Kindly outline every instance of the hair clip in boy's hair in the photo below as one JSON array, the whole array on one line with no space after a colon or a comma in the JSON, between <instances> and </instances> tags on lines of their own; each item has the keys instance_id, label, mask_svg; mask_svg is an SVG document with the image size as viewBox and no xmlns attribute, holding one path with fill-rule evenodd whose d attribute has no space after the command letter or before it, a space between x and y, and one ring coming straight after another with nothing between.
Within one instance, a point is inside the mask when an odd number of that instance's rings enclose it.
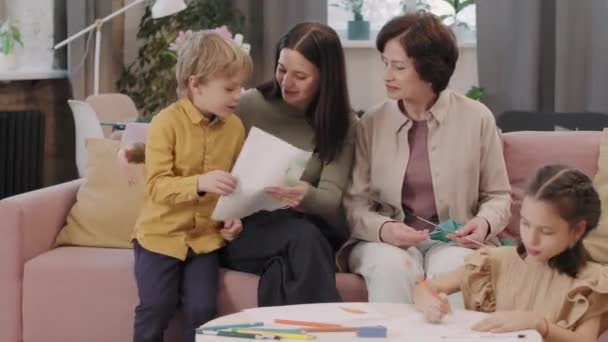
<instances>
[{"instance_id":1,"label":"hair clip in boy's hair","mask_svg":"<svg viewBox=\"0 0 608 342\"><path fill-rule=\"evenodd\" d=\"M244 43L244 39L243 35L239 33L234 35L234 37L226 25L222 26L214 29L202 30L198 32L211 32L216 33L227 39L232 40L249 56L250 50L250 44ZM186 31L180 31L176 39L169 46L169 50L177 52L184 46L189 37L194 33L191 29Z\"/></svg>"},{"instance_id":2,"label":"hair clip in boy's hair","mask_svg":"<svg viewBox=\"0 0 608 342\"><path fill-rule=\"evenodd\" d=\"M173 51L177 53L185 44L186 40L193 34L192 30L189 30L185 31L179 31L178 35L174 41L169 45L169 50Z\"/></svg>"}]
</instances>

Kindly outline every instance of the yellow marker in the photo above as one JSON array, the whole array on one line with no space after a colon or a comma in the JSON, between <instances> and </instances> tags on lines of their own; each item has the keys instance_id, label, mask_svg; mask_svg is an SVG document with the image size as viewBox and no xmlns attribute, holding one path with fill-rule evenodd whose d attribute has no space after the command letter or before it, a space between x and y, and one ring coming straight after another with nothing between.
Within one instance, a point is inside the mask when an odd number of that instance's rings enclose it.
<instances>
[{"instance_id":1,"label":"yellow marker","mask_svg":"<svg viewBox=\"0 0 608 342\"><path fill-rule=\"evenodd\" d=\"M316 337L312 335L306 334L285 333L269 331L265 331L245 329L237 329L236 331L239 333L255 334L260 335L268 335L277 336L284 339L305 340L309 340L316 339Z\"/></svg>"}]
</instances>

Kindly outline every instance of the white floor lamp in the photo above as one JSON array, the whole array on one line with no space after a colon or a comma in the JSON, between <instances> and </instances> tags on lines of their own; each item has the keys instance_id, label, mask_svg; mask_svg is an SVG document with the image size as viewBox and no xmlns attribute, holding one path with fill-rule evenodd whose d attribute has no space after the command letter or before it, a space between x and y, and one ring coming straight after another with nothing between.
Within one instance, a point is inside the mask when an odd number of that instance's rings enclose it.
<instances>
[{"instance_id":1,"label":"white floor lamp","mask_svg":"<svg viewBox=\"0 0 608 342\"><path fill-rule=\"evenodd\" d=\"M99 95L99 80L100 58L100 54L102 30L103 24L146 0L136 0L131 3L103 18L96 19L94 24L91 25L54 46L54 49L58 49L68 44L72 41L95 29L95 46L94 69L94 94ZM152 18L159 18L175 14L183 10L187 7L183 0L156 0L155 4L152 7Z\"/></svg>"}]
</instances>

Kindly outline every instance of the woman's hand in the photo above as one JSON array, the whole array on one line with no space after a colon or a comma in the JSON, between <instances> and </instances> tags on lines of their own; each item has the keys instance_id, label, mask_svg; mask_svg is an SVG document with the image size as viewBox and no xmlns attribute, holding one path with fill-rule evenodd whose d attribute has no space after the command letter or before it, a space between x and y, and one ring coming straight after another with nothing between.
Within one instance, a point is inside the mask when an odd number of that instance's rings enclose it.
<instances>
[{"instance_id":1,"label":"woman's hand","mask_svg":"<svg viewBox=\"0 0 608 342\"><path fill-rule=\"evenodd\" d=\"M298 207L301 203L304 198L310 190L310 184L303 181L299 181L293 186L279 186L269 187L265 189L266 193L272 196L283 203L285 205L294 208Z\"/></svg>"},{"instance_id":2,"label":"woman's hand","mask_svg":"<svg viewBox=\"0 0 608 342\"><path fill-rule=\"evenodd\" d=\"M236 239L240 234L241 233L243 228L242 225L241 220L237 219L233 219L235 220L228 220L224 222L224 226L220 231L220 235L227 241L232 241Z\"/></svg>"},{"instance_id":3,"label":"woman's hand","mask_svg":"<svg viewBox=\"0 0 608 342\"><path fill-rule=\"evenodd\" d=\"M489 224L484 218L480 217L474 217L462 227L455 232L451 234L447 234L447 237L453 241L455 241L459 246L467 248L477 249L483 246L470 240L473 240L483 244L486 238L489 231Z\"/></svg>"},{"instance_id":4,"label":"woman's hand","mask_svg":"<svg viewBox=\"0 0 608 342\"><path fill-rule=\"evenodd\" d=\"M380 231L380 237L382 241L401 248L414 246L425 240L429 239L428 230L420 231L414 229L403 223L397 222L386 222L382 227Z\"/></svg>"},{"instance_id":5,"label":"woman's hand","mask_svg":"<svg viewBox=\"0 0 608 342\"><path fill-rule=\"evenodd\" d=\"M502 312L498 312L491 314L479 322L472 326L472 330L483 332L501 333L532 329L537 329L543 319L540 315L529 311L504 311Z\"/></svg>"}]
</instances>

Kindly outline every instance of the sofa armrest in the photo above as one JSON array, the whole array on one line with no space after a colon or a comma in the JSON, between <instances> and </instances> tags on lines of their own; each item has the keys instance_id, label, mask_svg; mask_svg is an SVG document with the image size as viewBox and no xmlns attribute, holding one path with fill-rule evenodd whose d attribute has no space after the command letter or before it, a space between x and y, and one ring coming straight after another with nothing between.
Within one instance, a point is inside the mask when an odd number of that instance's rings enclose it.
<instances>
[{"instance_id":1,"label":"sofa armrest","mask_svg":"<svg viewBox=\"0 0 608 342\"><path fill-rule=\"evenodd\" d=\"M82 180L77 180L26 193L0 200L0 341L11 342L21 341L21 296L23 273L23 266L27 261L51 248L60 229L64 226L68 212L76 201L76 194Z\"/></svg>"}]
</instances>

